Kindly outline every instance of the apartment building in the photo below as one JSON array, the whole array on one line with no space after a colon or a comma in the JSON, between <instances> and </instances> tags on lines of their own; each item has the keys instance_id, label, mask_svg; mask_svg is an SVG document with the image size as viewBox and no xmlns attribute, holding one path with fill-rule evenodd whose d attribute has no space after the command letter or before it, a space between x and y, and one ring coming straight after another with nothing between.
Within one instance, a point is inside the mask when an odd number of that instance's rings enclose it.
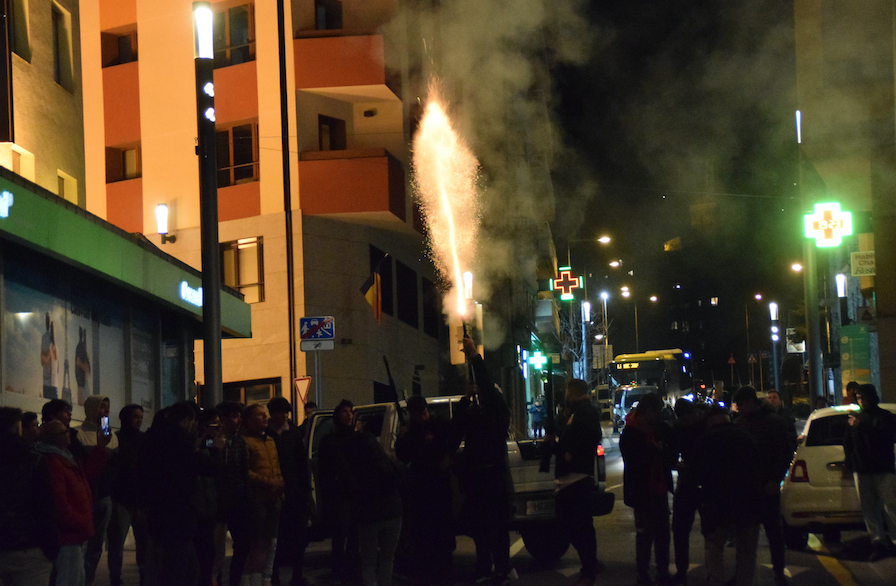
<instances>
[{"instance_id":1,"label":"apartment building","mask_svg":"<svg viewBox=\"0 0 896 586\"><path fill-rule=\"evenodd\" d=\"M388 38L379 29L399 14L397 0L293 0L284 2L286 51L281 55L278 46L278 1L221 0L210 3L215 14L215 91L219 232L224 282L242 293L252 308L252 339L223 341L224 398L252 402L278 395L292 396L290 327L294 328L296 376L320 374L320 397L312 384L309 398L330 407L344 397L360 404L390 399L384 356L399 389L410 389L413 376L419 375L424 395L437 393L442 325L441 306L433 267L425 254L421 225L408 186L409 113L418 96L409 94L404 38ZM129 232L140 232L163 250L194 267L200 267L199 191L191 0L84 0L80 2L87 209ZM315 355L299 351L299 323L290 323L290 302L295 316L332 316L335 320L334 348ZM382 315L379 323L359 290L375 266L380 266ZM156 226L155 209L162 203L169 209L169 236L163 240ZM281 109L281 62L287 102ZM203 381L198 342L196 381Z\"/></svg>"}]
</instances>

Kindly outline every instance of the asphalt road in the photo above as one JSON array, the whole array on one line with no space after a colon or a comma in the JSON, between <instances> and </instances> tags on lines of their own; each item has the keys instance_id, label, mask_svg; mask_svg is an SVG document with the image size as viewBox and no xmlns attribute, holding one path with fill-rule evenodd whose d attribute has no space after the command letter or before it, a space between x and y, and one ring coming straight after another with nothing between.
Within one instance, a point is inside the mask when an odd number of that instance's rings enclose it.
<instances>
[{"instance_id":1,"label":"asphalt road","mask_svg":"<svg viewBox=\"0 0 896 586\"><path fill-rule=\"evenodd\" d=\"M792 586L891 586L896 584L896 556L872 563L865 561L870 548L866 534L859 532L846 532L839 543L823 543L819 535L811 535L809 548L802 552L786 551L787 570ZM618 496L612 514L595 519L599 556L607 567L598 579L598 586L633 586L636 576L634 561L635 536L632 510L622 503L622 462L618 449L618 437L606 432L604 444L607 455L607 487ZM511 533L512 564L519 574L516 586L568 586L576 578L579 568L576 551L571 547L556 565L549 567L539 565L527 552L518 534ZM312 543L307 550L305 574L312 584L328 585L328 563L329 541ZM464 586L472 575L476 555L471 539L459 536L455 556L455 584ZM703 584L705 579L703 560L703 543L698 520L691 537L691 567L688 575L690 584ZM760 533L757 585L774 584L765 535ZM125 584L137 585L134 551L125 551ZM105 555L97 572L96 586L109 586ZM725 552L729 570L733 572L733 548Z\"/></svg>"}]
</instances>

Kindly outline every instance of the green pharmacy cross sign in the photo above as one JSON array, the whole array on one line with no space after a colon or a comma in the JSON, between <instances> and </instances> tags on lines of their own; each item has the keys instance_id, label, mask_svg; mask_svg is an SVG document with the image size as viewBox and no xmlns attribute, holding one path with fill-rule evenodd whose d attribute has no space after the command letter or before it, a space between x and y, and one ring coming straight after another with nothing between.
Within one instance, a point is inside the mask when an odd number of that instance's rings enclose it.
<instances>
[{"instance_id":1,"label":"green pharmacy cross sign","mask_svg":"<svg viewBox=\"0 0 896 586\"><path fill-rule=\"evenodd\" d=\"M536 351L528 358L528 362L535 368L539 370L543 369L548 360L549 359L540 352L541 351Z\"/></svg>"},{"instance_id":2,"label":"green pharmacy cross sign","mask_svg":"<svg viewBox=\"0 0 896 586\"><path fill-rule=\"evenodd\" d=\"M830 203L816 203L814 207L814 213L805 215L805 234L807 238L815 239L817 247L836 247L842 243L842 237L852 235L852 229L851 212L841 211L839 203L832 202Z\"/></svg>"}]
</instances>

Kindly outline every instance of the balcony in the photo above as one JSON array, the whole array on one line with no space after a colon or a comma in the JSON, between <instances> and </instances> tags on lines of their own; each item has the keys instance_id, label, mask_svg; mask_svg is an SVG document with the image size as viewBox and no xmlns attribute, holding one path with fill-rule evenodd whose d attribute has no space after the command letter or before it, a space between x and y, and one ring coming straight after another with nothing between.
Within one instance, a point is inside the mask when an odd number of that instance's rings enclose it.
<instances>
[{"instance_id":1,"label":"balcony","mask_svg":"<svg viewBox=\"0 0 896 586\"><path fill-rule=\"evenodd\" d=\"M377 217L405 223L406 219L406 204L404 171L400 162L383 148L359 149L302 153L299 165L299 182L301 207L304 214L311 215L334 214L362 214L366 217Z\"/></svg>"},{"instance_id":2,"label":"balcony","mask_svg":"<svg viewBox=\"0 0 896 586\"><path fill-rule=\"evenodd\" d=\"M140 127L140 115L138 61L127 63L102 69L103 81L105 124L105 145L129 144L139 142L141 136Z\"/></svg>"},{"instance_id":3,"label":"balcony","mask_svg":"<svg viewBox=\"0 0 896 586\"><path fill-rule=\"evenodd\" d=\"M215 96L215 112L218 124L225 124L237 121L257 118L259 114L257 83L257 69L256 60L214 70Z\"/></svg>"},{"instance_id":4,"label":"balcony","mask_svg":"<svg viewBox=\"0 0 896 586\"><path fill-rule=\"evenodd\" d=\"M142 177L106 184L106 205L107 209L106 218L109 222L128 232L143 232L143 208Z\"/></svg>"},{"instance_id":5,"label":"balcony","mask_svg":"<svg viewBox=\"0 0 896 586\"><path fill-rule=\"evenodd\" d=\"M326 90L337 91L342 88L350 93L358 93L358 86L366 86L370 90L361 93L376 97L394 99L399 93L399 89L385 67L383 36L372 34L339 36L314 36L295 39L294 45L296 90Z\"/></svg>"}]
</instances>

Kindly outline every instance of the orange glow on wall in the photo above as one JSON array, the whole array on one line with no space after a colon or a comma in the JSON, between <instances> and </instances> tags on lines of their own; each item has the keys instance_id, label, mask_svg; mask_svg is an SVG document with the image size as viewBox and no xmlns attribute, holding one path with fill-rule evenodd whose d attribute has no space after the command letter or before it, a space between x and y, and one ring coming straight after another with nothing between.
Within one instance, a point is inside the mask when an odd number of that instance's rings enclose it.
<instances>
[{"instance_id":1,"label":"orange glow on wall","mask_svg":"<svg viewBox=\"0 0 896 586\"><path fill-rule=\"evenodd\" d=\"M403 173L400 163L390 156L342 158L319 160L301 160L299 170L301 207L304 213L311 215L334 213L388 212L404 222L406 217ZM347 154L352 151L340 151Z\"/></svg>"},{"instance_id":2,"label":"orange glow on wall","mask_svg":"<svg viewBox=\"0 0 896 586\"><path fill-rule=\"evenodd\" d=\"M261 215L260 190L260 182L255 181L231 186L218 189L218 216L220 222Z\"/></svg>"}]
</instances>

